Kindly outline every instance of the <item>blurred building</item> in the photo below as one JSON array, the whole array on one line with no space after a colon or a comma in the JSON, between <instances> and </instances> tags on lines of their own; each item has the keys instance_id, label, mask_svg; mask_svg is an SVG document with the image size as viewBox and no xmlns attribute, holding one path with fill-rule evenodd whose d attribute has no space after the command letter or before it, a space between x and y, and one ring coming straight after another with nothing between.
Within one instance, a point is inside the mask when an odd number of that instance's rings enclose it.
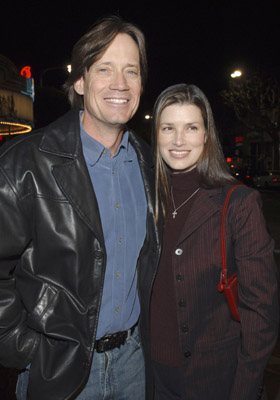
<instances>
[{"instance_id":1,"label":"blurred building","mask_svg":"<svg viewBox=\"0 0 280 400\"><path fill-rule=\"evenodd\" d=\"M34 123L34 114L33 110L34 94L34 82L31 76L29 67L27 67L20 72L19 72L14 64L6 57L0 54L0 140L0 145L14 135L24 134L32 130Z\"/></svg>"},{"instance_id":2,"label":"blurred building","mask_svg":"<svg viewBox=\"0 0 280 400\"><path fill-rule=\"evenodd\" d=\"M261 133L257 131L250 131L240 136L234 136L234 143L231 154L232 154L231 158L233 159L232 163L236 169L243 168L248 169L249 166L254 172L261 171L269 170L273 169L273 163L274 155L273 142L271 137L265 132Z\"/></svg>"}]
</instances>

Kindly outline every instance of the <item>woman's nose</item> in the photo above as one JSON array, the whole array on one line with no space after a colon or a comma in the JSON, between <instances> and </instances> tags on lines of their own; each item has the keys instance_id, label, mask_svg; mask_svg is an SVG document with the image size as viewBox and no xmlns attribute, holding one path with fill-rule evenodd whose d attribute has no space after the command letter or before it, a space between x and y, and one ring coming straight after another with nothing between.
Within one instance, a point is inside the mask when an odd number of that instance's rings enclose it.
<instances>
[{"instance_id":1,"label":"woman's nose","mask_svg":"<svg viewBox=\"0 0 280 400\"><path fill-rule=\"evenodd\" d=\"M173 144L179 147L185 144L185 140L183 132L180 131L176 131L174 135L173 142Z\"/></svg>"}]
</instances>

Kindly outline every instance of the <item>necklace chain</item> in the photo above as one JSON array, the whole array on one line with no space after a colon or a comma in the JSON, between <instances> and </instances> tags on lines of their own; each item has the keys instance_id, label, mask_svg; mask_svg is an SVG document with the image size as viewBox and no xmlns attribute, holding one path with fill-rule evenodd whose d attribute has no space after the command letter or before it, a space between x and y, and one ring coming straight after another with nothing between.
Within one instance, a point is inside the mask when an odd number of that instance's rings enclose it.
<instances>
[{"instance_id":1,"label":"necklace chain","mask_svg":"<svg viewBox=\"0 0 280 400\"><path fill-rule=\"evenodd\" d=\"M178 210L184 205L198 192L200 188L196 189L183 203L176 208L173 195L173 187L171 187L171 196L174 209L173 213L172 211L173 218L174 220L177 214L177 210Z\"/></svg>"}]
</instances>

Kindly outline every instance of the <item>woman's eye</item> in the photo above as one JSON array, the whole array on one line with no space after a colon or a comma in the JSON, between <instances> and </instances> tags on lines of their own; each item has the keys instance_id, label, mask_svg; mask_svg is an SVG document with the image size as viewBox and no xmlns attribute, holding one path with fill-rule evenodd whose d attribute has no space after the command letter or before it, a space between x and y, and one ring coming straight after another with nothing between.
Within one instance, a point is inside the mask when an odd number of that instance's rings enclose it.
<instances>
[{"instance_id":1,"label":"woman's eye","mask_svg":"<svg viewBox=\"0 0 280 400\"><path fill-rule=\"evenodd\" d=\"M164 127L162 127L161 130L165 132L170 131L172 128L168 126Z\"/></svg>"},{"instance_id":2,"label":"woman's eye","mask_svg":"<svg viewBox=\"0 0 280 400\"><path fill-rule=\"evenodd\" d=\"M192 132L193 133L197 131L198 129L198 127L193 125L188 127L188 132Z\"/></svg>"}]
</instances>

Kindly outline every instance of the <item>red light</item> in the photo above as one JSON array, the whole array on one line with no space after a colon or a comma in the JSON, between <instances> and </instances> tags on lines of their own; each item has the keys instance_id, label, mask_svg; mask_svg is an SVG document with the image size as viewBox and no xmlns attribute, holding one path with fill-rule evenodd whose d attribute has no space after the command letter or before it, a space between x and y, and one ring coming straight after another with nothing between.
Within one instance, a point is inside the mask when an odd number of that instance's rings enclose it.
<instances>
[{"instance_id":1,"label":"red light","mask_svg":"<svg viewBox=\"0 0 280 400\"><path fill-rule=\"evenodd\" d=\"M20 73L21 75L26 77L27 78L31 78L31 68L30 66L26 66L24 67L23 67Z\"/></svg>"},{"instance_id":2,"label":"red light","mask_svg":"<svg viewBox=\"0 0 280 400\"><path fill-rule=\"evenodd\" d=\"M227 163L232 162L232 158L228 157L227 156L226 161L229 162Z\"/></svg>"},{"instance_id":3,"label":"red light","mask_svg":"<svg viewBox=\"0 0 280 400\"><path fill-rule=\"evenodd\" d=\"M277 178L273 178L272 180L273 182L277 182L278 181Z\"/></svg>"},{"instance_id":4,"label":"red light","mask_svg":"<svg viewBox=\"0 0 280 400\"><path fill-rule=\"evenodd\" d=\"M242 143L243 141L243 137L235 137L235 143Z\"/></svg>"}]
</instances>

